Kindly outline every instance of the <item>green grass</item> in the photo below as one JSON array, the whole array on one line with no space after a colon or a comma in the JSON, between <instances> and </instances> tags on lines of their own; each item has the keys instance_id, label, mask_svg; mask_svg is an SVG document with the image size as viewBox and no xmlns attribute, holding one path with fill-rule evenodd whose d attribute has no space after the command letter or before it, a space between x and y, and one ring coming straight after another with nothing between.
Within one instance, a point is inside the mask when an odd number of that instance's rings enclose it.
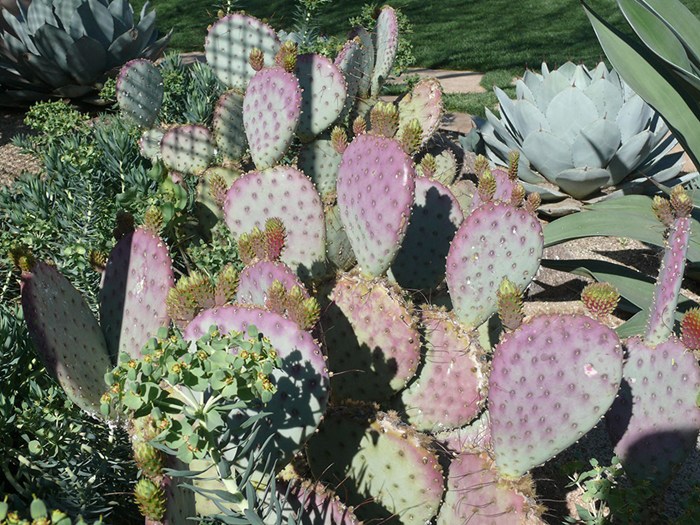
<instances>
[{"instance_id":1,"label":"green grass","mask_svg":"<svg viewBox=\"0 0 700 525\"><path fill-rule=\"evenodd\" d=\"M538 67L543 60L556 64L571 60L593 65L603 56L593 31L578 1L572 0L443 0L439 2L427 0L387 0L390 4L401 9L414 25L414 33L409 36L414 46L417 66L435 68L486 71L498 70L521 71L528 67ZM171 48L183 51L202 50L206 27L216 19L216 0L152 0L150 4L157 9L160 29L175 28ZM291 27L296 2L292 0L271 0L267 1L243 0L237 3L251 14L267 19L277 29ZM335 0L321 15L319 21L321 29L325 34L343 36L349 28L348 18L357 15L365 0ZM619 27L625 26L614 0L590 0L593 7ZM683 0L693 12L700 14L700 0ZM133 5L140 8L144 0L136 0Z\"/></svg>"}]
</instances>

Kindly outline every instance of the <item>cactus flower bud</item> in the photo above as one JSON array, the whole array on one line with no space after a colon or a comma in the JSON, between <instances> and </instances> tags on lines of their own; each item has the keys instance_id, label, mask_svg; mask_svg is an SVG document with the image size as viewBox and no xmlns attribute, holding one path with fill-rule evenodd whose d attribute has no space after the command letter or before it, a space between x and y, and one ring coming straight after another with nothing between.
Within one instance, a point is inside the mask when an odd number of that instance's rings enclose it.
<instances>
[{"instance_id":1,"label":"cactus flower bud","mask_svg":"<svg viewBox=\"0 0 700 525\"><path fill-rule=\"evenodd\" d=\"M674 216L670 201L658 195L653 198L652 208L656 216L661 223L668 228L673 222Z\"/></svg>"},{"instance_id":2,"label":"cactus flower bud","mask_svg":"<svg viewBox=\"0 0 700 525\"><path fill-rule=\"evenodd\" d=\"M478 155L475 160L474 165L475 173L479 179L489 168L489 162L486 157L482 155Z\"/></svg>"},{"instance_id":3,"label":"cactus flower bud","mask_svg":"<svg viewBox=\"0 0 700 525\"><path fill-rule=\"evenodd\" d=\"M264 66L264 55L262 50L258 48L253 48L250 53L249 58L249 63L252 68L256 71L260 71Z\"/></svg>"},{"instance_id":4,"label":"cactus flower bud","mask_svg":"<svg viewBox=\"0 0 700 525\"><path fill-rule=\"evenodd\" d=\"M692 211L693 207L693 202L690 196L681 184L674 186L670 196L670 203L676 217L688 217Z\"/></svg>"},{"instance_id":5,"label":"cactus flower bud","mask_svg":"<svg viewBox=\"0 0 700 525\"><path fill-rule=\"evenodd\" d=\"M423 158L420 163L420 167L423 176L430 178L434 178L437 170L437 162L435 156L429 153L427 153Z\"/></svg>"},{"instance_id":6,"label":"cactus flower bud","mask_svg":"<svg viewBox=\"0 0 700 525\"><path fill-rule=\"evenodd\" d=\"M285 246L286 238L286 229L281 219L274 217L267 220L265 226L265 245L266 259L272 261L279 259Z\"/></svg>"},{"instance_id":7,"label":"cactus flower bud","mask_svg":"<svg viewBox=\"0 0 700 525\"><path fill-rule=\"evenodd\" d=\"M366 131L367 124L365 118L361 116L357 116L353 123L353 132L354 136L363 135Z\"/></svg>"},{"instance_id":8,"label":"cactus flower bud","mask_svg":"<svg viewBox=\"0 0 700 525\"><path fill-rule=\"evenodd\" d=\"M416 152L420 147L422 136L422 127L418 119L411 119L403 130L400 138L400 142L404 151L410 155Z\"/></svg>"},{"instance_id":9,"label":"cactus flower bud","mask_svg":"<svg viewBox=\"0 0 700 525\"><path fill-rule=\"evenodd\" d=\"M331 132L331 142L334 149L337 153L342 154L347 147L348 143L347 135L344 129L336 125Z\"/></svg>"},{"instance_id":10,"label":"cactus flower bud","mask_svg":"<svg viewBox=\"0 0 700 525\"><path fill-rule=\"evenodd\" d=\"M147 518L151 520L161 521L165 513L166 507L166 498L163 489L157 484L149 478L141 478L137 483L134 492L134 497L141 513Z\"/></svg>"},{"instance_id":11,"label":"cactus flower bud","mask_svg":"<svg viewBox=\"0 0 700 525\"><path fill-rule=\"evenodd\" d=\"M511 330L517 329L521 324L524 318L522 293L514 283L507 278L503 278L497 292L498 310L499 317L503 326Z\"/></svg>"},{"instance_id":12,"label":"cactus flower bud","mask_svg":"<svg viewBox=\"0 0 700 525\"><path fill-rule=\"evenodd\" d=\"M495 178L489 170L488 170L483 173L479 179L477 190L478 190L479 194L483 201L490 201L493 197L496 191L497 182Z\"/></svg>"},{"instance_id":13,"label":"cactus flower bud","mask_svg":"<svg viewBox=\"0 0 700 525\"><path fill-rule=\"evenodd\" d=\"M373 134L383 136L389 138L393 138L398 128L399 120L398 108L392 103L387 103L379 101L372 109L370 113L370 129Z\"/></svg>"},{"instance_id":14,"label":"cactus flower bud","mask_svg":"<svg viewBox=\"0 0 700 525\"><path fill-rule=\"evenodd\" d=\"M519 159L520 157L520 151L514 150L509 153L509 164L508 175L511 180L515 180L517 179Z\"/></svg>"},{"instance_id":15,"label":"cactus flower bud","mask_svg":"<svg viewBox=\"0 0 700 525\"><path fill-rule=\"evenodd\" d=\"M298 51L296 43L289 41L285 41L281 46L275 58L275 62L277 66L281 67L290 73L295 71Z\"/></svg>"},{"instance_id":16,"label":"cactus flower bud","mask_svg":"<svg viewBox=\"0 0 700 525\"><path fill-rule=\"evenodd\" d=\"M681 339L685 347L693 351L700 351L700 308L695 307L689 310L685 313L681 321Z\"/></svg>"},{"instance_id":17,"label":"cactus flower bud","mask_svg":"<svg viewBox=\"0 0 700 525\"><path fill-rule=\"evenodd\" d=\"M537 193L532 193L528 194L523 205L524 208L532 213L536 213L541 203L541 196Z\"/></svg>"},{"instance_id":18,"label":"cactus flower bud","mask_svg":"<svg viewBox=\"0 0 700 525\"><path fill-rule=\"evenodd\" d=\"M615 287L609 283L605 282L596 282L588 285L584 288L581 295L581 299L589 313L594 317L602 321L606 319L616 308L620 298L619 294Z\"/></svg>"}]
</instances>

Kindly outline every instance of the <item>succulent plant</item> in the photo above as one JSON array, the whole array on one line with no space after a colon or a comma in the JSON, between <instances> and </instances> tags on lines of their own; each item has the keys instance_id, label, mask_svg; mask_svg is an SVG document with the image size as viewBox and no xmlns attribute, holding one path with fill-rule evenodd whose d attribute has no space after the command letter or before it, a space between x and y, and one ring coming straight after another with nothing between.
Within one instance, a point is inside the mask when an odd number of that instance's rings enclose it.
<instances>
[{"instance_id":1,"label":"succulent plant","mask_svg":"<svg viewBox=\"0 0 700 525\"><path fill-rule=\"evenodd\" d=\"M17 2L18 12L1 9L8 30L0 30L0 89L2 104L13 104L47 98L65 97L74 98L81 97L97 90L110 70L121 66L128 61L139 57L153 59L159 56L169 41L170 35L157 39L155 11L148 11L148 2L144 5L138 23L134 19L132 6L125 0L71 0L35 0L27 5L23 2Z\"/></svg>"},{"instance_id":2,"label":"succulent plant","mask_svg":"<svg viewBox=\"0 0 700 525\"><path fill-rule=\"evenodd\" d=\"M500 88L494 88L499 101L500 119L487 109L487 119L480 131L485 142L489 158L497 164L506 165L511 151L520 152L518 176L527 190L539 192L544 200L555 200L570 196L578 200L597 196L599 190L619 186L634 179L649 177L658 182L668 181L678 174L681 168L681 153L668 154L677 142L668 133L668 128L660 116L625 84L615 70L608 70L603 62L592 70L569 62L552 71L543 62L541 74L528 70L516 84L517 99L511 100Z\"/></svg>"}]
</instances>

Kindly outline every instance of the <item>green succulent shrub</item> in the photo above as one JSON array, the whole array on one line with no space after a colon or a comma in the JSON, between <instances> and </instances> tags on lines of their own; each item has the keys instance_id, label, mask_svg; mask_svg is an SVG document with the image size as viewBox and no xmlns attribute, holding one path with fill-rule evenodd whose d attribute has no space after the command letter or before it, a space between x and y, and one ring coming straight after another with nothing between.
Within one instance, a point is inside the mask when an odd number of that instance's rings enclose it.
<instances>
[{"instance_id":1,"label":"green succulent shrub","mask_svg":"<svg viewBox=\"0 0 700 525\"><path fill-rule=\"evenodd\" d=\"M137 57L157 58L169 41L170 33L159 40L155 28L155 11L148 11L148 2L143 6L138 23L134 19L132 6L125 0L69 0L34 0L27 5L21 2L17 4L18 9L14 12L2 9L5 24L10 27L0 30L0 105L12 105L50 98L64 97L73 98L82 97L98 90L110 71Z\"/></svg>"},{"instance_id":2,"label":"green succulent shrub","mask_svg":"<svg viewBox=\"0 0 700 525\"><path fill-rule=\"evenodd\" d=\"M681 171L682 153L668 154L676 143L660 115L631 90L614 70L609 71L602 61L594 70L569 62L552 71L543 63L541 73L526 71L524 77L516 82L516 100L511 100L500 88L494 88L499 101L500 118L487 108L487 120L480 129L489 158L497 164L506 165L511 151L519 152L518 176L528 191L536 191L546 200L556 200L570 196L576 199L587 199L600 196L600 191L609 188L619 188L623 183L640 182L650 178L658 183L670 181Z\"/></svg>"}]
</instances>

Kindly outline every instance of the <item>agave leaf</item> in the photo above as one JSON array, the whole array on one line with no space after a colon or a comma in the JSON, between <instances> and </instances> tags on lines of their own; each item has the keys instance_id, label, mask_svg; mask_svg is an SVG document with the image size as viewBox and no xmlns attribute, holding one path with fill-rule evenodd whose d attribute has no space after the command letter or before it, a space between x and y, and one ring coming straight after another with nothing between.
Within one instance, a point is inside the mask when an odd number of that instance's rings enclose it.
<instances>
[{"instance_id":1,"label":"agave leaf","mask_svg":"<svg viewBox=\"0 0 700 525\"><path fill-rule=\"evenodd\" d=\"M551 101L546 111L546 117L550 124L552 133L570 145L573 143L583 127L593 123L598 117L596 106L581 90L573 87L568 87L555 96Z\"/></svg>"},{"instance_id":2,"label":"agave leaf","mask_svg":"<svg viewBox=\"0 0 700 525\"><path fill-rule=\"evenodd\" d=\"M577 66L572 78L572 85L577 87L580 89L584 89L590 85L592 80L590 75L588 71L584 66L580 65Z\"/></svg>"},{"instance_id":3,"label":"agave leaf","mask_svg":"<svg viewBox=\"0 0 700 525\"><path fill-rule=\"evenodd\" d=\"M573 164L578 167L603 168L607 166L615 154L621 142L621 136L619 128L615 123L608 119L601 118L589 124L581 129L580 134L576 138L572 146L572 152Z\"/></svg>"},{"instance_id":4,"label":"agave leaf","mask_svg":"<svg viewBox=\"0 0 700 525\"><path fill-rule=\"evenodd\" d=\"M648 131L644 131L627 140L617 151L609 163L608 166L614 184L619 183L647 158L651 150L651 141L653 137L652 133Z\"/></svg>"},{"instance_id":5,"label":"agave leaf","mask_svg":"<svg viewBox=\"0 0 700 525\"><path fill-rule=\"evenodd\" d=\"M570 61L568 61L559 67L558 66L557 71L567 79L569 85L572 85L579 66Z\"/></svg>"},{"instance_id":6,"label":"agave leaf","mask_svg":"<svg viewBox=\"0 0 700 525\"><path fill-rule=\"evenodd\" d=\"M556 135L547 131L536 131L527 136L522 146L522 151L530 161L531 165L535 169L549 181L556 185L556 177L560 172L574 167L572 159L571 146Z\"/></svg>"},{"instance_id":7,"label":"agave leaf","mask_svg":"<svg viewBox=\"0 0 700 525\"><path fill-rule=\"evenodd\" d=\"M561 171L557 175L555 181L558 186L565 192L576 199L583 199L601 188L609 186L611 183L610 173L605 168L574 168Z\"/></svg>"},{"instance_id":8,"label":"agave leaf","mask_svg":"<svg viewBox=\"0 0 700 525\"><path fill-rule=\"evenodd\" d=\"M172 28L166 35L159 39L154 42L141 51L141 57L150 60L154 61L162 55L164 50L168 44L172 35Z\"/></svg>"},{"instance_id":9,"label":"agave leaf","mask_svg":"<svg viewBox=\"0 0 700 525\"><path fill-rule=\"evenodd\" d=\"M543 81L543 77L540 75L531 71L532 70L526 70L523 76L522 82L533 92L541 87Z\"/></svg>"},{"instance_id":10,"label":"agave leaf","mask_svg":"<svg viewBox=\"0 0 700 525\"><path fill-rule=\"evenodd\" d=\"M641 0L644 4L656 14L675 34L690 55L696 66L700 61L700 21L684 4L677 0ZM631 26L636 30L635 26L630 22ZM618 3L622 10L622 5L619 1ZM650 47L648 43L642 38L643 41ZM651 35L653 39L655 35Z\"/></svg>"},{"instance_id":11,"label":"agave leaf","mask_svg":"<svg viewBox=\"0 0 700 525\"><path fill-rule=\"evenodd\" d=\"M73 42L68 51L68 55L67 64L72 75L80 84L88 86L98 81L107 69L107 53L97 41L85 36Z\"/></svg>"},{"instance_id":12,"label":"agave leaf","mask_svg":"<svg viewBox=\"0 0 700 525\"><path fill-rule=\"evenodd\" d=\"M600 79L607 79L610 73L607 68L604 62L600 61L597 65L594 70L590 73L591 75L592 83Z\"/></svg>"},{"instance_id":13,"label":"agave leaf","mask_svg":"<svg viewBox=\"0 0 700 525\"><path fill-rule=\"evenodd\" d=\"M29 6L27 13L27 26L29 34L34 34L41 27L46 24L57 26L57 22L55 18L50 0L34 0Z\"/></svg>"},{"instance_id":14,"label":"agave leaf","mask_svg":"<svg viewBox=\"0 0 700 525\"><path fill-rule=\"evenodd\" d=\"M556 70L545 75L539 90L532 92L536 98L538 107L546 113L546 110L549 105L551 100L564 89L570 85L570 84L566 77Z\"/></svg>"},{"instance_id":15,"label":"agave leaf","mask_svg":"<svg viewBox=\"0 0 700 525\"><path fill-rule=\"evenodd\" d=\"M624 143L645 129L653 115L653 111L644 101L641 97L635 95L625 101L618 114L616 120L621 132L621 138Z\"/></svg>"},{"instance_id":16,"label":"agave leaf","mask_svg":"<svg viewBox=\"0 0 700 525\"><path fill-rule=\"evenodd\" d=\"M512 121L514 134L522 140L531 133L540 130L551 131L549 122L543 113L531 102L527 100L516 100L512 102L512 113L508 114L508 118Z\"/></svg>"},{"instance_id":17,"label":"agave leaf","mask_svg":"<svg viewBox=\"0 0 700 525\"><path fill-rule=\"evenodd\" d=\"M109 43L114 39L115 32L114 31L114 23L112 15L107 7L98 0L88 0L88 4L92 13L93 17L101 32Z\"/></svg>"},{"instance_id":18,"label":"agave leaf","mask_svg":"<svg viewBox=\"0 0 700 525\"><path fill-rule=\"evenodd\" d=\"M30 53L37 54L39 53L31 37L27 31L25 26L7 10L0 10L5 20Z\"/></svg>"},{"instance_id":19,"label":"agave leaf","mask_svg":"<svg viewBox=\"0 0 700 525\"><path fill-rule=\"evenodd\" d=\"M522 100L526 100L536 105L536 101L534 96L530 88L521 78L516 81L516 98Z\"/></svg>"},{"instance_id":20,"label":"agave leaf","mask_svg":"<svg viewBox=\"0 0 700 525\"><path fill-rule=\"evenodd\" d=\"M583 92L595 103L598 112L598 116L602 118L615 119L617 116L623 104L622 91L606 78L601 78L592 82Z\"/></svg>"},{"instance_id":21,"label":"agave leaf","mask_svg":"<svg viewBox=\"0 0 700 525\"><path fill-rule=\"evenodd\" d=\"M696 90L669 74L666 65L636 42L616 30L588 7L586 3L582 2L589 19L608 58L619 73L638 94L664 116L665 120L694 162L698 167L700 152L700 107L698 103Z\"/></svg>"},{"instance_id":22,"label":"agave leaf","mask_svg":"<svg viewBox=\"0 0 700 525\"><path fill-rule=\"evenodd\" d=\"M38 55L29 54L25 58L35 76L48 86L53 87L70 84L72 80L70 76L52 61L44 57ZM32 87L37 90L37 85Z\"/></svg>"},{"instance_id":23,"label":"agave leaf","mask_svg":"<svg viewBox=\"0 0 700 525\"><path fill-rule=\"evenodd\" d=\"M107 38L91 9L90 4L86 2L80 5L75 12L71 20L70 27L71 36L76 39L84 36L88 36L98 41L103 47L107 48L112 40Z\"/></svg>"},{"instance_id":24,"label":"agave leaf","mask_svg":"<svg viewBox=\"0 0 700 525\"><path fill-rule=\"evenodd\" d=\"M127 0L112 0L108 8L114 18L119 21L120 25L130 28L134 26L133 12L133 8ZM120 34L124 31L118 32L115 29L115 34Z\"/></svg>"},{"instance_id":25,"label":"agave leaf","mask_svg":"<svg viewBox=\"0 0 700 525\"><path fill-rule=\"evenodd\" d=\"M71 74L67 64L67 57L68 51L73 42L72 38L62 30L50 25L44 25L37 30L34 39L38 49L43 58L50 60L60 67L66 74Z\"/></svg>"},{"instance_id":26,"label":"agave leaf","mask_svg":"<svg viewBox=\"0 0 700 525\"><path fill-rule=\"evenodd\" d=\"M53 8L58 21L64 30L68 31L71 23L72 18L82 0L53 0Z\"/></svg>"}]
</instances>

